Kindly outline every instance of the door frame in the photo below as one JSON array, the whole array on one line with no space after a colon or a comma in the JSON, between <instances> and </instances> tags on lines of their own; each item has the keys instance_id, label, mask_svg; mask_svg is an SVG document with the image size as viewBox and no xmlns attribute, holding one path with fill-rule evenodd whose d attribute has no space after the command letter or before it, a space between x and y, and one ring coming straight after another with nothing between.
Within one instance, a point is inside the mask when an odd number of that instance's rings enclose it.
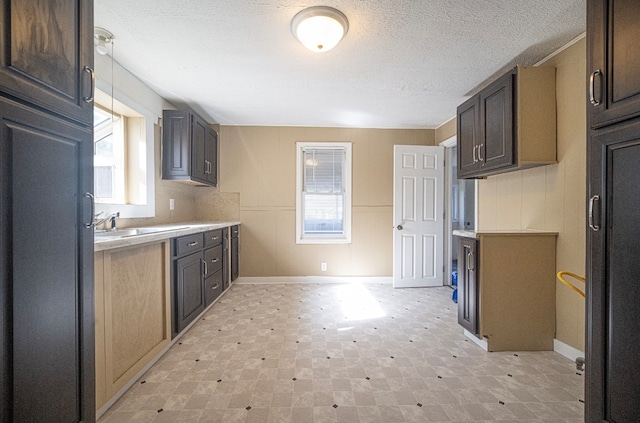
<instances>
[{"instance_id":1,"label":"door frame","mask_svg":"<svg viewBox=\"0 0 640 423\"><path fill-rule=\"evenodd\" d=\"M452 259L454 249L458 247L453 244L452 205L452 188L453 182L456 178L453 172L452 160L457 160L456 155L452 155L452 149L457 146L457 135L454 135L438 144L446 149L444 154L445 160L444 195L444 213L445 211L444 226L444 272L443 286L451 286ZM474 224L474 228L478 228L478 181L474 180L474 214L473 218Z\"/></svg>"}]
</instances>

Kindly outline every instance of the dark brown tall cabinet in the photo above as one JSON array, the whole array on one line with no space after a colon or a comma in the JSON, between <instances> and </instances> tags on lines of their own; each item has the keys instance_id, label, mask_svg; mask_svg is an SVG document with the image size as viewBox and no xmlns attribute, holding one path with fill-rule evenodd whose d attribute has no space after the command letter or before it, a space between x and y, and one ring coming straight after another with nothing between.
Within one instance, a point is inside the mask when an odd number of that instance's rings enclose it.
<instances>
[{"instance_id":1,"label":"dark brown tall cabinet","mask_svg":"<svg viewBox=\"0 0 640 423\"><path fill-rule=\"evenodd\" d=\"M93 128L93 4L91 0L36 1L32 0L1 0L2 30L0 34L0 251L0 422L89 422L95 420L94 395L93 236L90 195L93 190Z\"/></svg>"},{"instance_id":2,"label":"dark brown tall cabinet","mask_svg":"<svg viewBox=\"0 0 640 423\"><path fill-rule=\"evenodd\" d=\"M586 396L585 421L590 422L640 422L640 369L637 364L640 353L640 262L637 257L640 249L640 184L637 176L640 171L640 63L640 50L636 47L640 36L640 3L636 0L588 0L587 7L588 134L587 158L589 213L587 235L587 313Z\"/></svg>"}]
</instances>

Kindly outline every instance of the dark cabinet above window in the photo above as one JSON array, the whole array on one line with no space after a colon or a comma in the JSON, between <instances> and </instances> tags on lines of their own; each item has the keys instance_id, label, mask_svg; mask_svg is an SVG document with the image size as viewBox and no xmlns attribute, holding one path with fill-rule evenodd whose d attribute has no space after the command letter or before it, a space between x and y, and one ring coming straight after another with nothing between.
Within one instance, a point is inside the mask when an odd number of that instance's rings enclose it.
<instances>
[{"instance_id":1,"label":"dark cabinet above window","mask_svg":"<svg viewBox=\"0 0 640 423\"><path fill-rule=\"evenodd\" d=\"M217 186L217 150L218 142L217 133L200 117L191 111L163 110L163 142L162 159L163 165L162 178L166 180L174 180L192 183L199 185Z\"/></svg>"},{"instance_id":2,"label":"dark cabinet above window","mask_svg":"<svg viewBox=\"0 0 640 423\"><path fill-rule=\"evenodd\" d=\"M458 107L457 113L458 179L476 178L538 166L556 163L556 110L555 87L555 67L517 67L499 78L477 94Z\"/></svg>"}]
</instances>

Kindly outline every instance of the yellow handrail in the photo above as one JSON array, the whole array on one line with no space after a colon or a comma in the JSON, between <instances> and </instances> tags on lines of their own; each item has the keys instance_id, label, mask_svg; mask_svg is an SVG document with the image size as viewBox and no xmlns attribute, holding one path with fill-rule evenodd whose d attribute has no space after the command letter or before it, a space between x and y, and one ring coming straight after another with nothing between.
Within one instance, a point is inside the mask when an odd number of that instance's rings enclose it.
<instances>
[{"instance_id":1,"label":"yellow handrail","mask_svg":"<svg viewBox=\"0 0 640 423\"><path fill-rule=\"evenodd\" d=\"M584 298L585 298L585 293L571 283L564 279L564 275L570 276L578 280L584 284L585 282L585 278L586 277L577 275L571 272L565 271L561 271L557 273L557 275L558 279L564 284L569 287L580 295Z\"/></svg>"}]
</instances>

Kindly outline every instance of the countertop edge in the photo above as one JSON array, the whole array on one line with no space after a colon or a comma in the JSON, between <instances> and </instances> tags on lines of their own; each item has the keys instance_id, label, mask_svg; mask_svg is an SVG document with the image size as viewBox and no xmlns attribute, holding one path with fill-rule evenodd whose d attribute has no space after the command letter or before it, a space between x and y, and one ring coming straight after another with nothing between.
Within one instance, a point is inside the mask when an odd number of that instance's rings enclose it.
<instances>
[{"instance_id":1,"label":"countertop edge","mask_svg":"<svg viewBox=\"0 0 640 423\"><path fill-rule=\"evenodd\" d=\"M109 250L117 249L132 246L155 242L161 242L176 237L228 227L236 225L241 225L241 221L225 221L223 222L208 222L186 223L174 223L170 224L147 226L161 228L164 226L181 226L181 229L171 230L155 233L123 237L119 237L97 241L94 240L94 253Z\"/></svg>"},{"instance_id":2,"label":"countertop edge","mask_svg":"<svg viewBox=\"0 0 640 423\"><path fill-rule=\"evenodd\" d=\"M478 238L482 236L520 236L524 235L535 236L554 235L556 236L560 234L556 231L536 230L530 229L532 230L481 230L477 231L459 230L455 230L451 233L455 236L470 238Z\"/></svg>"}]
</instances>

